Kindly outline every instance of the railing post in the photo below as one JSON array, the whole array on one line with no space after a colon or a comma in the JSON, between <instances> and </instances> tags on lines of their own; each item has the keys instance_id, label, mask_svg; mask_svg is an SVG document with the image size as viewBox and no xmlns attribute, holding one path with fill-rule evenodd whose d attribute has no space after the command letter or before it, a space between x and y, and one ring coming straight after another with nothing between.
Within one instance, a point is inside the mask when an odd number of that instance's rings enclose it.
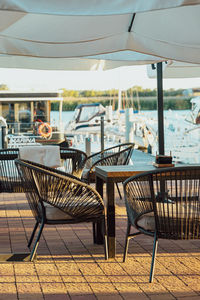
<instances>
[{"instance_id":1,"label":"railing post","mask_svg":"<svg viewBox=\"0 0 200 300\"><path fill-rule=\"evenodd\" d=\"M86 137L85 140L85 151L88 157L91 155L91 141L89 137ZM87 160L86 164L86 168L90 168L91 167L91 163L90 159L88 160Z\"/></svg>"},{"instance_id":2,"label":"railing post","mask_svg":"<svg viewBox=\"0 0 200 300\"><path fill-rule=\"evenodd\" d=\"M101 120L101 151L105 150L104 149L104 118L102 115Z\"/></svg>"},{"instance_id":3,"label":"railing post","mask_svg":"<svg viewBox=\"0 0 200 300\"><path fill-rule=\"evenodd\" d=\"M85 147L86 151L85 151L88 157L89 156L91 155L91 141L89 137L86 137L85 140Z\"/></svg>"},{"instance_id":4,"label":"railing post","mask_svg":"<svg viewBox=\"0 0 200 300\"><path fill-rule=\"evenodd\" d=\"M125 138L126 142L133 142L134 138L133 125L132 119L133 113L133 108L127 108L125 111Z\"/></svg>"}]
</instances>

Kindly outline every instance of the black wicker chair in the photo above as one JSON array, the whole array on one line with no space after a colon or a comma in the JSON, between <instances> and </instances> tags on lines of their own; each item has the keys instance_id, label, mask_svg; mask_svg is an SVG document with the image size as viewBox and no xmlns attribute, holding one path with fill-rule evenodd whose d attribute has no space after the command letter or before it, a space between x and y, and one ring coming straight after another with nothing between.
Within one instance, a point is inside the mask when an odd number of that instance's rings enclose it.
<instances>
[{"instance_id":1,"label":"black wicker chair","mask_svg":"<svg viewBox=\"0 0 200 300\"><path fill-rule=\"evenodd\" d=\"M21 180L14 162L15 159L18 158L19 153L19 149L15 148L17 149L1 149L0 152L0 191L3 192L22 192L23 190L21 183Z\"/></svg>"},{"instance_id":2,"label":"black wicker chair","mask_svg":"<svg viewBox=\"0 0 200 300\"><path fill-rule=\"evenodd\" d=\"M35 218L36 223L27 246L30 248L34 238L37 229L40 223L40 228L30 256L31 261L34 259L42 232L43 228L45 224L53 225L58 224L71 224L85 222L91 222L94 224L99 222L102 226L102 230L104 233L104 240L105 260L108 256L107 251L107 237L105 223L105 213L103 200L96 190L89 186L73 175L67 174L61 171L30 162L16 159L15 162L22 180L29 205Z\"/></svg>"},{"instance_id":3,"label":"black wicker chair","mask_svg":"<svg viewBox=\"0 0 200 300\"><path fill-rule=\"evenodd\" d=\"M16 167L14 161L19 155L19 149L18 148L14 149L4 149L0 150L0 192L23 192L23 188L21 184L21 180ZM79 150L70 148L60 148L61 163L62 167L61 168L64 172L72 174L78 177L81 177L82 173L87 157L85 153Z\"/></svg>"},{"instance_id":4,"label":"black wicker chair","mask_svg":"<svg viewBox=\"0 0 200 300\"><path fill-rule=\"evenodd\" d=\"M83 170L84 169L87 158L87 154L84 152L80 150L71 148L60 148L61 163L63 167L63 171L67 173L69 173L79 178L81 178Z\"/></svg>"},{"instance_id":5,"label":"black wicker chair","mask_svg":"<svg viewBox=\"0 0 200 300\"><path fill-rule=\"evenodd\" d=\"M126 144L121 144L111 147L99 152L95 153L90 156L87 157L87 159L85 167L83 171L82 179L89 184L90 183L95 181L95 167L98 166L104 166L121 165L125 165L129 164L132 154L134 148L134 144L132 143L124 143ZM118 185L116 184L120 197L122 199Z\"/></svg>"},{"instance_id":6,"label":"black wicker chair","mask_svg":"<svg viewBox=\"0 0 200 300\"><path fill-rule=\"evenodd\" d=\"M179 240L198 239L200 238L200 166L184 166L186 167L167 168L144 173L127 179L124 183L124 189L126 209L127 209L128 221L124 255L124 262L127 254L129 239L141 233L147 234L154 237L154 242L150 276L149 282L153 281L156 251L157 253L158 238ZM138 229L138 232L131 234L130 231L132 226Z\"/></svg>"}]
</instances>

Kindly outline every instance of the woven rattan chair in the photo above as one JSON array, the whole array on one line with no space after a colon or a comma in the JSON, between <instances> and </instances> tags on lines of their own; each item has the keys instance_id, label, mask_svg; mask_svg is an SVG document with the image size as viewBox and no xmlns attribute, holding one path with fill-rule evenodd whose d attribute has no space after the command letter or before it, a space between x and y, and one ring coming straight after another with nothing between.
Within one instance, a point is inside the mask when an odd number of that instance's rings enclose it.
<instances>
[{"instance_id":1,"label":"woven rattan chair","mask_svg":"<svg viewBox=\"0 0 200 300\"><path fill-rule=\"evenodd\" d=\"M111 147L99 152L95 153L88 157L86 162L86 166L83 171L82 179L89 184L90 183L95 181L95 167L98 166L104 166L121 165L125 165L129 164L132 154L134 148L134 144L132 143L124 143L126 144L121 144ZM116 185L121 199L121 196L120 191L117 184Z\"/></svg>"},{"instance_id":2,"label":"woven rattan chair","mask_svg":"<svg viewBox=\"0 0 200 300\"><path fill-rule=\"evenodd\" d=\"M87 157L86 153L80 150L71 148L60 148L61 163L63 167L62 167L64 172L69 173L79 178L81 178L82 174L87 158Z\"/></svg>"},{"instance_id":3,"label":"woven rattan chair","mask_svg":"<svg viewBox=\"0 0 200 300\"><path fill-rule=\"evenodd\" d=\"M107 251L107 239L105 223L105 213L103 200L96 190L84 183L76 177L70 174L34 163L17 159L15 162L22 180L29 204L36 221L36 223L27 246L30 248L34 238L38 226L41 225L30 256L31 261L34 259L44 225L47 224L51 225L60 224L71 224L85 222L90 222L95 223L99 222L102 226L102 230L104 233L104 240L105 258L107 259L108 256Z\"/></svg>"},{"instance_id":4,"label":"woven rattan chair","mask_svg":"<svg viewBox=\"0 0 200 300\"><path fill-rule=\"evenodd\" d=\"M19 149L4 149L0 150L0 186L1 192L23 192L23 188L21 184L21 180L16 167L14 161L19 155ZM62 167L61 168L64 172L72 174L80 178L86 161L87 155L83 152L79 150L70 148L60 148L61 163Z\"/></svg>"},{"instance_id":5,"label":"woven rattan chair","mask_svg":"<svg viewBox=\"0 0 200 300\"><path fill-rule=\"evenodd\" d=\"M141 233L147 234L154 237L153 251L150 275L149 281L152 282L153 280L156 252L157 252L158 238L179 240L198 239L200 238L200 166L184 166L186 167L167 168L144 173L127 179L124 183L125 202L128 216L128 222L125 246L124 255L124 262L127 254L129 239ZM130 234L131 226L137 228L138 232Z\"/></svg>"},{"instance_id":6,"label":"woven rattan chair","mask_svg":"<svg viewBox=\"0 0 200 300\"><path fill-rule=\"evenodd\" d=\"M18 157L19 153L19 149L15 148L17 149L1 149L0 152L0 191L3 192L22 192L23 190L21 183L21 179L16 168L14 160Z\"/></svg>"}]
</instances>

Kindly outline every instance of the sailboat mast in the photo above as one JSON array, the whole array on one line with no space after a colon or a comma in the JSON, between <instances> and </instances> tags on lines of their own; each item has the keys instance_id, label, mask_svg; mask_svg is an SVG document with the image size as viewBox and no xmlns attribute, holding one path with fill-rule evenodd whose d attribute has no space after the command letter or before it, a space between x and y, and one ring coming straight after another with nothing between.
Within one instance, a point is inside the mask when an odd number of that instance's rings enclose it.
<instances>
[{"instance_id":1,"label":"sailboat mast","mask_svg":"<svg viewBox=\"0 0 200 300\"><path fill-rule=\"evenodd\" d=\"M122 93L121 89L118 89L118 109L116 110L120 111L122 107L122 102L121 93Z\"/></svg>"}]
</instances>

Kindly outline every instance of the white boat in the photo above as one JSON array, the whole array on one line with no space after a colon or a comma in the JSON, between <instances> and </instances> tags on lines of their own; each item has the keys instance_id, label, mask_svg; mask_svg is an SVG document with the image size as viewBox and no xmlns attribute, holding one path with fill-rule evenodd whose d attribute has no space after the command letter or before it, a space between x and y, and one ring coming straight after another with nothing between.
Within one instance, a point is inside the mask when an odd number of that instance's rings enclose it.
<instances>
[{"instance_id":1,"label":"white boat","mask_svg":"<svg viewBox=\"0 0 200 300\"><path fill-rule=\"evenodd\" d=\"M178 162L191 163L200 163L200 97L196 97L190 100L192 105L190 113L183 118L171 110L171 118L170 115L170 111L168 114L168 118L165 117L164 125L165 127L165 152L167 155L172 154L174 161ZM134 141L139 144L147 148L154 156L158 151L158 134L157 119L155 118L146 117L142 114L138 114L133 120Z\"/></svg>"},{"instance_id":2,"label":"white boat","mask_svg":"<svg viewBox=\"0 0 200 300\"><path fill-rule=\"evenodd\" d=\"M200 128L200 96L199 96L191 99L191 102L192 106L191 111L187 117L186 117L185 121L189 123L187 130L188 131L192 131Z\"/></svg>"},{"instance_id":3,"label":"white boat","mask_svg":"<svg viewBox=\"0 0 200 300\"><path fill-rule=\"evenodd\" d=\"M74 115L71 121L67 123L65 127L65 131L66 135L71 135L81 133L87 133L85 132L92 133L100 133L101 116L105 116L106 114L106 109L102 104L98 103L92 103L90 104L81 104L77 106L74 112Z\"/></svg>"},{"instance_id":4,"label":"white boat","mask_svg":"<svg viewBox=\"0 0 200 300\"><path fill-rule=\"evenodd\" d=\"M196 97L191 100L192 105L191 112L186 116L184 118L173 111L168 111L167 116L164 121L165 129L165 151L166 155L172 154L174 162L195 163L200 163L200 116L200 97ZM70 136L74 136L75 140L79 139L79 143L83 143L85 137L89 137L94 144L100 143L100 117L104 116L105 121L104 132L104 136L105 140L110 140L113 144L126 141L126 121L125 114L120 114L119 111L113 112L111 107L108 114L105 108L100 104L92 104L82 104L77 107L72 121L67 124L65 131ZM130 141L134 142L140 148L144 148L154 155L158 152L158 122L156 117L139 112L131 114L130 122L132 123L131 137ZM74 142L76 145L77 141Z\"/></svg>"},{"instance_id":5,"label":"white boat","mask_svg":"<svg viewBox=\"0 0 200 300\"><path fill-rule=\"evenodd\" d=\"M112 128L118 128L114 125L120 122L117 113L112 111L112 106L108 106L104 107L101 103L92 103L90 104L81 104L76 107L72 120L67 123L64 130L67 139L71 139L73 146L83 150L85 149L85 139L89 138L91 145L91 152L95 152L100 151L102 146L101 129L101 117L103 117L104 131L104 148L110 147L114 145L125 141L125 135L121 136L119 129L116 133L112 132Z\"/></svg>"},{"instance_id":6,"label":"white boat","mask_svg":"<svg viewBox=\"0 0 200 300\"><path fill-rule=\"evenodd\" d=\"M164 119L165 153L167 155L172 155L174 162L182 162L191 164L194 163L200 163L200 97L196 97L190 100L192 105L190 113L184 116L184 117L178 114L174 111L168 111ZM129 121L133 125L129 132L129 136L134 143L140 148L145 148L150 153L154 155L158 154L158 122L156 116L154 116L140 112L136 113L131 113ZM125 136L126 134L125 118L121 118L121 123L110 127L109 131L116 135Z\"/></svg>"},{"instance_id":7,"label":"white boat","mask_svg":"<svg viewBox=\"0 0 200 300\"><path fill-rule=\"evenodd\" d=\"M103 117L104 132L105 136L107 132L106 133L107 128L112 127L115 123L119 121L118 117L115 112L112 111L112 106L108 106L104 107L102 104L98 103L93 103L89 104L81 104L76 107L72 120L67 123L64 129L65 135L68 137L89 136L99 136L100 139L101 131L101 117Z\"/></svg>"}]
</instances>

